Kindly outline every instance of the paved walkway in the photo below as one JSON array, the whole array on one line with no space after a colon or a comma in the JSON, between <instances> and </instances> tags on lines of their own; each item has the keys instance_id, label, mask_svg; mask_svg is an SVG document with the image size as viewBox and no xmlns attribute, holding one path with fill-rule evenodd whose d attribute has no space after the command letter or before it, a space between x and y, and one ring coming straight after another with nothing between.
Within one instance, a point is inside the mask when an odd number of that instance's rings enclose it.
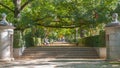
<instances>
[{"instance_id":1,"label":"paved walkway","mask_svg":"<svg viewBox=\"0 0 120 68\"><path fill-rule=\"evenodd\" d=\"M11 62L0 62L0 68L120 68L120 64L111 64L103 60L86 60L72 59L37 59L35 60L18 60Z\"/></svg>"}]
</instances>

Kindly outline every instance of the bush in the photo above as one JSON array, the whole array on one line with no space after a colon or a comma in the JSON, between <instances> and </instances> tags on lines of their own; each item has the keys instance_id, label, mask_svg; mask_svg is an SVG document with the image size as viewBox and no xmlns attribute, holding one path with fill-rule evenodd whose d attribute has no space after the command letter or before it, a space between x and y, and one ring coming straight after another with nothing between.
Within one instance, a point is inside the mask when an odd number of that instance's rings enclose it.
<instances>
[{"instance_id":1,"label":"bush","mask_svg":"<svg viewBox=\"0 0 120 68\"><path fill-rule=\"evenodd\" d=\"M36 46L40 46L42 44L41 39L42 38L34 37L33 38L35 47Z\"/></svg>"},{"instance_id":2,"label":"bush","mask_svg":"<svg viewBox=\"0 0 120 68\"><path fill-rule=\"evenodd\" d=\"M31 33L30 31L29 33L25 34L24 38L25 36L25 46L28 47L34 46L34 42L33 37Z\"/></svg>"},{"instance_id":3,"label":"bush","mask_svg":"<svg viewBox=\"0 0 120 68\"><path fill-rule=\"evenodd\" d=\"M15 30L14 33L13 41L14 39L13 44L13 48L18 48L22 47L22 43L23 43L21 31L17 30Z\"/></svg>"},{"instance_id":4,"label":"bush","mask_svg":"<svg viewBox=\"0 0 120 68\"><path fill-rule=\"evenodd\" d=\"M82 43L84 46L89 47L105 47L105 33L106 32L102 31L101 30L100 35L97 35L83 38L79 40L79 43Z\"/></svg>"},{"instance_id":5,"label":"bush","mask_svg":"<svg viewBox=\"0 0 120 68\"><path fill-rule=\"evenodd\" d=\"M84 38L86 40L84 42L85 46L94 47L95 46L99 46L100 44L99 40L99 36L97 34L96 36L92 36Z\"/></svg>"},{"instance_id":6,"label":"bush","mask_svg":"<svg viewBox=\"0 0 120 68\"><path fill-rule=\"evenodd\" d=\"M100 42L100 46L105 47L106 45L105 35L105 31L100 31L100 35L99 40Z\"/></svg>"}]
</instances>

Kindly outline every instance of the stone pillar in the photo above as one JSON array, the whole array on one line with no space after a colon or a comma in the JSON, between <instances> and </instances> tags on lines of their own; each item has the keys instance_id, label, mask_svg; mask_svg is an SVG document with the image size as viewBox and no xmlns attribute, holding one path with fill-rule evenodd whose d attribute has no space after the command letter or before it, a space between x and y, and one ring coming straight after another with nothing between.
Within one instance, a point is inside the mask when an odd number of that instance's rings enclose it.
<instances>
[{"instance_id":1,"label":"stone pillar","mask_svg":"<svg viewBox=\"0 0 120 68\"><path fill-rule=\"evenodd\" d=\"M120 60L120 25L116 26L107 27L105 28L106 32L106 40L107 52L107 56L108 60Z\"/></svg>"},{"instance_id":2,"label":"stone pillar","mask_svg":"<svg viewBox=\"0 0 120 68\"><path fill-rule=\"evenodd\" d=\"M13 31L14 27L12 26L0 26L0 59L1 61L12 60L13 58L13 40L11 39L13 39L12 35L13 37Z\"/></svg>"}]
</instances>

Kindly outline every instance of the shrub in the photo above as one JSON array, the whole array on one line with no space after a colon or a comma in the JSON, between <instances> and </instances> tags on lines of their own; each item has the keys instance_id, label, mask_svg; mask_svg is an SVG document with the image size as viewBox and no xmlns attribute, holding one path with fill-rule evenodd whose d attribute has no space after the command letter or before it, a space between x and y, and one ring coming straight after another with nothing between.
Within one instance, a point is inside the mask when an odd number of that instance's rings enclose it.
<instances>
[{"instance_id":1,"label":"shrub","mask_svg":"<svg viewBox=\"0 0 120 68\"><path fill-rule=\"evenodd\" d=\"M30 31L29 33L25 34L24 38L25 36L25 46L28 47L34 46L34 42L33 37L31 33Z\"/></svg>"},{"instance_id":2,"label":"shrub","mask_svg":"<svg viewBox=\"0 0 120 68\"><path fill-rule=\"evenodd\" d=\"M101 31L99 35L92 36L79 39L79 43L82 43L84 46L89 47L105 47L105 32L103 31Z\"/></svg>"},{"instance_id":3,"label":"shrub","mask_svg":"<svg viewBox=\"0 0 120 68\"><path fill-rule=\"evenodd\" d=\"M13 41L14 39L13 44L13 48L18 48L22 47L22 43L23 43L21 31L17 30L15 30L14 33Z\"/></svg>"}]
</instances>

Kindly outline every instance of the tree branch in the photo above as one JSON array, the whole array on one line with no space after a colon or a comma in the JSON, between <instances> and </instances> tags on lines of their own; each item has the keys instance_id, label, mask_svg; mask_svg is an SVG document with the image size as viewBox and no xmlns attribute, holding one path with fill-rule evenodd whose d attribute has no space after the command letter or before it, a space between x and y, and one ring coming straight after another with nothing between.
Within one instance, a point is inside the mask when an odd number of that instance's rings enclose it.
<instances>
[{"instance_id":1,"label":"tree branch","mask_svg":"<svg viewBox=\"0 0 120 68\"><path fill-rule=\"evenodd\" d=\"M13 10L9 7L8 6L3 4L3 3L0 2L0 5L9 10L13 12L15 11Z\"/></svg>"},{"instance_id":2,"label":"tree branch","mask_svg":"<svg viewBox=\"0 0 120 68\"><path fill-rule=\"evenodd\" d=\"M38 22L47 18L48 18L52 17L48 15L42 18L38 18L34 20L34 22Z\"/></svg>"},{"instance_id":3,"label":"tree branch","mask_svg":"<svg viewBox=\"0 0 120 68\"><path fill-rule=\"evenodd\" d=\"M38 23L36 25L45 27L56 28L73 28L82 27L78 25L76 26L66 26L54 25L46 25Z\"/></svg>"},{"instance_id":4,"label":"tree branch","mask_svg":"<svg viewBox=\"0 0 120 68\"><path fill-rule=\"evenodd\" d=\"M34 0L30 0L29 2L29 0L27 1L21 6L20 11L22 11L25 7L26 6L31 2Z\"/></svg>"}]
</instances>

